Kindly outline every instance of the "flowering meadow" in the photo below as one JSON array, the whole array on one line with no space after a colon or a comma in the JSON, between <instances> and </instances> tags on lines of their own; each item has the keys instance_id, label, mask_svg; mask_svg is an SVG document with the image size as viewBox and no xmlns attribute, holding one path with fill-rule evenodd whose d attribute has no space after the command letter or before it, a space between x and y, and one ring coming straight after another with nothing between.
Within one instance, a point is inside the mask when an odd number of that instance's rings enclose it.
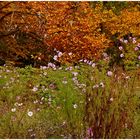
<instances>
[{"instance_id":1,"label":"flowering meadow","mask_svg":"<svg viewBox=\"0 0 140 140\"><path fill-rule=\"evenodd\" d=\"M139 72L135 70L126 72L120 69L107 69L105 66L106 64L102 62L95 63L85 60L84 61L75 66L66 66L56 67L55 64L49 63L48 66L42 66L39 68L34 68L30 66L23 68L14 67L5 65L0 67L0 125L0 138L140 138L140 104L139 100L140 96L140 86L139 82L140 78Z\"/></svg>"},{"instance_id":2,"label":"flowering meadow","mask_svg":"<svg viewBox=\"0 0 140 140\"><path fill-rule=\"evenodd\" d=\"M69 2L50 2L46 1L38 2L29 2L31 1L21 2L4 1L0 3L0 138L7 139L58 139L93 139L97 138L106 139L115 139L119 138L128 139L140 138L140 9L140 2L133 2L129 1L123 2Z\"/></svg>"}]
</instances>

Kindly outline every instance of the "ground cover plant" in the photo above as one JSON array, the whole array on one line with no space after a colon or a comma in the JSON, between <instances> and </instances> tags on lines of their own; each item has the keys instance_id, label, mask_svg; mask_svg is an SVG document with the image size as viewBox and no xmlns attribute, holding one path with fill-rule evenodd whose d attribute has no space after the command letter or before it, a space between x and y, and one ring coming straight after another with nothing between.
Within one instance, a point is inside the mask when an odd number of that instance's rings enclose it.
<instances>
[{"instance_id":1,"label":"ground cover plant","mask_svg":"<svg viewBox=\"0 0 140 140\"><path fill-rule=\"evenodd\" d=\"M140 21L139 2L0 2L0 138L42 138L46 139L51 138L58 138L62 139L75 138L81 138L85 139L90 138L140 138L140 55Z\"/></svg>"}]
</instances>

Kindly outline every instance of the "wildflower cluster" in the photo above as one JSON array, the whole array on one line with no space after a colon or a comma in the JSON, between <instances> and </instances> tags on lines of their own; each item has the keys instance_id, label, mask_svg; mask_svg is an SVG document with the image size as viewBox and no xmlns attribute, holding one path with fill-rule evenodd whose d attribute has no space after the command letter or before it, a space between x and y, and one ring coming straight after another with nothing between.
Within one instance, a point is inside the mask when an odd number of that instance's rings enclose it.
<instances>
[{"instance_id":1,"label":"wildflower cluster","mask_svg":"<svg viewBox=\"0 0 140 140\"><path fill-rule=\"evenodd\" d=\"M64 54L62 52L56 49L53 50L56 52L56 56L55 54L53 58L55 61L59 61L59 58Z\"/></svg>"},{"instance_id":2,"label":"wildflower cluster","mask_svg":"<svg viewBox=\"0 0 140 140\"><path fill-rule=\"evenodd\" d=\"M129 70L127 69L132 69L136 68L140 66L140 39L135 37L129 36L130 37L125 37L120 39L116 41L115 46L107 49L107 52L110 57L110 65L112 65L116 64L123 67L123 68Z\"/></svg>"},{"instance_id":3,"label":"wildflower cluster","mask_svg":"<svg viewBox=\"0 0 140 140\"><path fill-rule=\"evenodd\" d=\"M72 71L74 72L71 72L73 76L72 79L73 82L75 86L79 88L82 92L83 93L87 92L86 91L86 84L82 83L78 80L78 74L80 73L76 72Z\"/></svg>"},{"instance_id":4,"label":"wildflower cluster","mask_svg":"<svg viewBox=\"0 0 140 140\"><path fill-rule=\"evenodd\" d=\"M93 69L96 65L97 64L92 61L86 59L82 59L78 61L81 62L82 62L88 65L93 67Z\"/></svg>"}]
</instances>

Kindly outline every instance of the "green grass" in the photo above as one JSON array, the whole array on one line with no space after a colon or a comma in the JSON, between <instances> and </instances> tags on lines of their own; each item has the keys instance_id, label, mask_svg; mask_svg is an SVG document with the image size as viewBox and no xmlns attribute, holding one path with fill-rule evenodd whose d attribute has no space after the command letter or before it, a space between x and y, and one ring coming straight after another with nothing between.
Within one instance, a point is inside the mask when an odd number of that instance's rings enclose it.
<instances>
[{"instance_id":1,"label":"green grass","mask_svg":"<svg viewBox=\"0 0 140 140\"><path fill-rule=\"evenodd\" d=\"M52 70L51 68L44 70L33 68L29 66L25 68L5 67L0 67L0 138L70 138L140 138L140 108L139 110L140 86L139 79L137 71L126 72L124 76L121 71L113 71L113 75L110 77L106 75L107 71L104 69L100 70L81 64L76 67L72 67L72 70L66 70L67 67L63 65L62 69ZM27 115L29 111L33 112L32 116ZM96 88L92 88L96 86L100 86ZM125 78L128 76L132 78ZM15 112L11 112L15 109ZM88 132L89 128L91 132Z\"/></svg>"}]
</instances>

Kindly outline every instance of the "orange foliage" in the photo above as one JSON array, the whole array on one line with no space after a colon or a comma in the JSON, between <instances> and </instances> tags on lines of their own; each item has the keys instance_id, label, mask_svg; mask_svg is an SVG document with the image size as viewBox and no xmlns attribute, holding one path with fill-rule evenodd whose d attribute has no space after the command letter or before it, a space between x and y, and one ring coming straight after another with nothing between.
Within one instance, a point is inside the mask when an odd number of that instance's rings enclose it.
<instances>
[{"instance_id":1,"label":"orange foliage","mask_svg":"<svg viewBox=\"0 0 140 140\"><path fill-rule=\"evenodd\" d=\"M38 39L45 44L41 49L44 51L45 48L51 50L56 48L64 53L63 58L64 61L78 60L82 58L87 58L91 59L99 57L99 52L106 47L105 40L106 42L105 36L101 34L98 30L100 23L100 17L93 11L88 2L31 2L11 2L9 5L2 9L2 12L5 14L11 12L10 16L6 16L3 21L2 33L4 28L6 32L7 31L18 28L21 33L26 33L28 39L30 38L27 46L27 43L21 45L21 44L17 45L17 40L14 33L14 36L7 37L7 44L15 46L9 50L16 53L16 55L20 55L24 57L31 51L39 47L34 45L32 41L33 38ZM72 52L72 55L69 57L68 53ZM6 4L4 1L2 4ZM18 38L19 34L16 34ZM25 36L25 42L27 40ZM47 51L46 54L47 56Z\"/></svg>"},{"instance_id":2,"label":"orange foliage","mask_svg":"<svg viewBox=\"0 0 140 140\"><path fill-rule=\"evenodd\" d=\"M48 11L47 17L48 23L47 21L48 31L47 29L48 38L46 39L47 45L48 43L50 47L56 48L64 53L61 59L61 61L73 61L78 60L82 58L86 58L90 59L97 58L99 55L100 51L106 47L105 41L106 41L105 37L98 30L98 29L100 25L100 20L101 18L95 13L93 11L90 6L88 2L57 2L55 3L51 2L47 4L49 5L48 6L51 10L52 11ZM73 53L69 57L68 53Z\"/></svg>"},{"instance_id":3,"label":"orange foliage","mask_svg":"<svg viewBox=\"0 0 140 140\"><path fill-rule=\"evenodd\" d=\"M36 56L39 54L43 54L43 61L48 61L55 55L54 48L64 53L60 59L61 62L74 62L84 58L91 59L99 59L101 52L109 46L110 39L112 35L118 33L120 37L129 33L133 33L135 35L140 35L140 13L137 7L122 10L120 14L116 15L110 10L103 9L102 4L96 4L95 8L91 8L90 3L88 2L47 2L1 2L0 5L0 41L4 41L7 47L7 52L15 58L19 56L23 58L28 58L28 56Z\"/></svg>"},{"instance_id":4,"label":"orange foliage","mask_svg":"<svg viewBox=\"0 0 140 140\"><path fill-rule=\"evenodd\" d=\"M44 9L45 12L45 6L43 10L44 3L41 2L39 5L35 2L1 2L0 5L1 9L0 7L0 16L2 17L0 20L1 24L0 25L0 32L1 40L4 40L7 46L9 53L9 55L14 56L14 58L20 56L23 58L27 58L28 56L29 55L34 52L37 53L41 51L44 52L48 48L45 48L46 46L43 41L44 37L41 35L44 34L46 25L46 20L45 13L43 14L41 14Z\"/></svg>"},{"instance_id":5,"label":"orange foliage","mask_svg":"<svg viewBox=\"0 0 140 140\"><path fill-rule=\"evenodd\" d=\"M140 34L140 14L139 9L136 5L135 7L130 7L126 9L124 9L119 13L121 14L117 15L110 10L109 11L105 10L102 13L101 11L102 15L102 20L104 24L104 27L108 36L112 36L113 35L118 34L118 38L124 37L123 36L128 34L131 33L135 36L139 36Z\"/></svg>"}]
</instances>

